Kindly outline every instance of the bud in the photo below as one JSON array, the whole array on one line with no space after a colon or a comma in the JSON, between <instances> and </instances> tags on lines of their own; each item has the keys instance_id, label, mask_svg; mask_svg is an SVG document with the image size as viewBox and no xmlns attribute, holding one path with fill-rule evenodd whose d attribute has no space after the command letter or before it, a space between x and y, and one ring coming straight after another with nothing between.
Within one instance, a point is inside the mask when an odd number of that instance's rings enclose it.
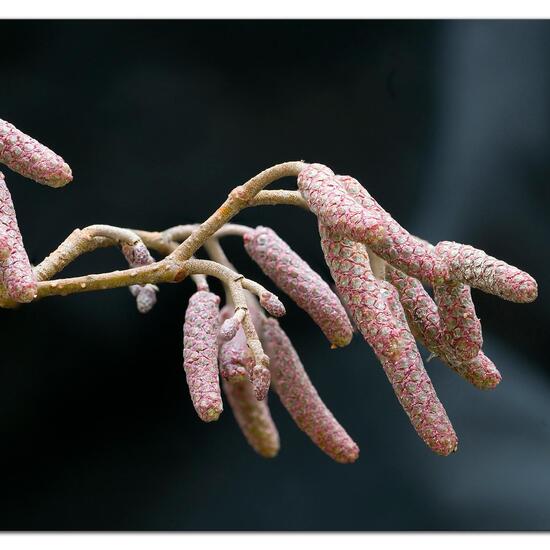
<instances>
[{"instance_id":1,"label":"bud","mask_svg":"<svg viewBox=\"0 0 550 550\"><path fill-rule=\"evenodd\" d=\"M293 346L276 319L267 319L264 324L264 330L262 340L270 360L270 370L272 375L273 385L282 402L300 429L304 431L320 449L337 462L346 463L354 462L358 458L359 448L337 421L321 399L309 378Z\"/></svg>"},{"instance_id":2,"label":"bud","mask_svg":"<svg viewBox=\"0 0 550 550\"><path fill-rule=\"evenodd\" d=\"M185 316L184 329L184 368L191 397L195 409L202 420L208 422L218 419L223 409L218 374L218 346L217 342L218 330L218 313L219 297L209 291L197 291L192 296L189 301Z\"/></svg>"},{"instance_id":3,"label":"bud","mask_svg":"<svg viewBox=\"0 0 550 550\"><path fill-rule=\"evenodd\" d=\"M14 171L41 184L56 188L63 186L73 180L71 169L61 157L34 139L20 131L8 122L0 119L0 161Z\"/></svg>"},{"instance_id":4,"label":"bud","mask_svg":"<svg viewBox=\"0 0 550 550\"><path fill-rule=\"evenodd\" d=\"M130 267L140 267L154 263L154 259L151 255L148 249L142 241L138 241L132 244L124 243L121 247L122 251ZM149 312L155 306L157 299L156 294L159 288L151 284L144 285L130 285L129 290L136 299L136 305L139 312L144 314Z\"/></svg>"},{"instance_id":5,"label":"bud","mask_svg":"<svg viewBox=\"0 0 550 550\"><path fill-rule=\"evenodd\" d=\"M5 182L4 176L0 171L0 248L2 252L0 262L0 282L5 288L7 294L13 301L24 303L32 301L37 293L37 285L33 270L27 255L17 221L16 214L10 193Z\"/></svg>"},{"instance_id":6,"label":"bud","mask_svg":"<svg viewBox=\"0 0 550 550\"><path fill-rule=\"evenodd\" d=\"M257 401L251 384L247 381L232 383L222 380L223 389L238 424L248 442L258 454L266 458L271 458L277 455L280 447L279 436L277 429L273 421L268 407L267 400Z\"/></svg>"},{"instance_id":7,"label":"bud","mask_svg":"<svg viewBox=\"0 0 550 550\"><path fill-rule=\"evenodd\" d=\"M346 313L338 298L322 278L272 230L266 227L261 226L245 234L243 238L246 251L272 281L292 298L297 305L306 311L322 330L332 344L339 346L345 346L351 341L353 330Z\"/></svg>"}]
</instances>

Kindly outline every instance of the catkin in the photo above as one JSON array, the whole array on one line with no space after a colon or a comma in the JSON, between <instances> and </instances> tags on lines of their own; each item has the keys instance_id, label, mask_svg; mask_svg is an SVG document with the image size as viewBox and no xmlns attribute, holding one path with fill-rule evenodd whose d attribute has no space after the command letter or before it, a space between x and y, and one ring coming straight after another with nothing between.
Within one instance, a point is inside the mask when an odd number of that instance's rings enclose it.
<instances>
[{"instance_id":1,"label":"catkin","mask_svg":"<svg viewBox=\"0 0 550 550\"><path fill-rule=\"evenodd\" d=\"M257 453L266 458L271 458L277 455L280 447L279 435L270 413L267 400L257 401L251 384L247 381L232 383L222 380L223 389L236 420L247 441Z\"/></svg>"},{"instance_id":2,"label":"catkin","mask_svg":"<svg viewBox=\"0 0 550 550\"><path fill-rule=\"evenodd\" d=\"M538 292L537 284L534 278L525 272L502 261L488 255L483 251L470 246L454 242L442 241L435 247L435 251L439 258L442 270L448 270L450 276L454 281L459 281L488 293L496 295L504 299L519 303L531 302L536 299Z\"/></svg>"},{"instance_id":3,"label":"catkin","mask_svg":"<svg viewBox=\"0 0 550 550\"><path fill-rule=\"evenodd\" d=\"M192 402L199 416L203 421L208 422L218 419L223 409L219 381L217 355L218 357L218 313L219 297L209 291L197 291L190 298L186 312L183 332L184 336L184 368Z\"/></svg>"},{"instance_id":4,"label":"catkin","mask_svg":"<svg viewBox=\"0 0 550 550\"><path fill-rule=\"evenodd\" d=\"M41 184L47 185L51 187L61 187L73 180L71 168L61 157L34 139L20 131L10 123L0 119L0 161L14 171Z\"/></svg>"},{"instance_id":5,"label":"catkin","mask_svg":"<svg viewBox=\"0 0 550 550\"><path fill-rule=\"evenodd\" d=\"M354 333L346 313L338 298L323 279L270 228L260 226L243 236L245 249L253 260L257 263L265 274L272 279L274 283L292 298L297 305L306 311L321 329L331 343L336 346L344 346L349 344Z\"/></svg>"},{"instance_id":6,"label":"catkin","mask_svg":"<svg viewBox=\"0 0 550 550\"><path fill-rule=\"evenodd\" d=\"M442 336L442 328L438 308L419 281L387 265L386 270L386 277L397 290L411 330L416 339L454 371L473 385L481 389L493 389L501 380L501 375L491 360L481 351L473 359L466 361L460 361L449 347Z\"/></svg>"},{"instance_id":7,"label":"catkin","mask_svg":"<svg viewBox=\"0 0 550 550\"><path fill-rule=\"evenodd\" d=\"M264 327L262 341L270 360L270 370L272 375L273 387L284 405L300 429L304 431L319 448L336 461L342 463L350 463L355 461L359 454L359 448L346 432L320 398L315 388L311 382L292 344L276 320L271 318L264 321Z\"/></svg>"},{"instance_id":8,"label":"catkin","mask_svg":"<svg viewBox=\"0 0 550 550\"><path fill-rule=\"evenodd\" d=\"M26 251L18 225L15 211L11 196L5 181L4 176L0 171L0 247L2 251L0 262L0 281L9 297L14 301L24 303L32 301L36 295L37 289L36 279Z\"/></svg>"},{"instance_id":9,"label":"catkin","mask_svg":"<svg viewBox=\"0 0 550 550\"><path fill-rule=\"evenodd\" d=\"M432 245L412 235L392 218L356 179L350 176L336 176L336 179L348 193L352 197L361 205L369 218L379 222L386 236L385 239L372 239L367 235L363 242L388 263L413 276L428 282L434 282L436 278L440 281L445 280L446 274L436 269L437 261Z\"/></svg>"},{"instance_id":10,"label":"catkin","mask_svg":"<svg viewBox=\"0 0 550 550\"><path fill-rule=\"evenodd\" d=\"M337 176L326 166L319 164L309 164L298 176L298 186L310 209L315 213L322 224L333 233L345 236L355 241L364 243L383 259L412 275L427 281L445 281L445 274L440 270L436 270L436 261L429 246L421 240L411 235L394 220L368 193L355 179L348 176Z\"/></svg>"},{"instance_id":11,"label":"catkin","mask_svg":"<svg viewBox=\"0 0 550 550\"><path fill-rule=\"evenodd\" d=\"M326 260L340 295L348 306L358 328L378 357L401 405L409 417L418 434L433 451L442 455L447 455L457 449L457 438L445 411L437 396L430 379L424 367L413 336L405 320L394 314L398 302L388 303L392 298L388 291L373 275L366 250L364 245L331 233L320 224L321 243Z\"/></svg>"},{"instance_id":12,"label":"catkin","mask_svg":"<svg viewBox=\"0 0 550 550\"><path fill-rule=\"evenodd\" d=\"M463 361L474 359L478 354L483 344L481 324L477 317L471 295L470 287L461 283L444 283L434 285L434 299L439 311L441 323L441 336L456 359Z\"/></svg>"}]
</instances>

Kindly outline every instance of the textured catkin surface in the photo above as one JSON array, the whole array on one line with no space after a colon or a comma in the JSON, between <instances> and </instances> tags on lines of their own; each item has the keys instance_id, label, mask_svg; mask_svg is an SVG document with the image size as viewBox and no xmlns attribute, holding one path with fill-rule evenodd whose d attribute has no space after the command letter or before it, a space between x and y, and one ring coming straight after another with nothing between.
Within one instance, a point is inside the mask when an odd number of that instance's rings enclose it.
<instances>
[{"instance_id":1,"label":"textured catkin surface","mask_svg":"<svg viewBox=\"0 0 550 550\"><path fill-rule=\"evenodd\" d=\"M468 361L461 361L456 358L446 344L442 335L442 326L437 306L419 281L387 265L386 272L386 277L397 290L410 328L414 336L431 352L438 357L448 366L458 374L475 386L481 389L492 389L501 381L501 375L491 360L480 351L474 358Z\"/></svg>"},{"instance_id":2,"label":"textured catkin surface","mask_svg":"<svg viewBox=\"0 0 550 550\"><path fill-rule=\"evenodd\" d=\"M320 222L334 233L344 235L356 241L361 242L368 238L373 241L388 239L379 220L372 219L367 216L364 208L355 200L351 197L338 181L331 169L321 164L314 163L307 165L299 174L297 180L298 187L310 210L316 214Z\"/></svg>"},{"instance_id":3,"label":"textured catkin surface","mask_svg":"<svg viewBox=\"0 0 550 550\"><path fill-rule=\"evenodd\" d=\"M312 440L316 445L334 460L341 463L350 463L355 461L359 454L359 448L334 417L330 411L322 401L310 380L295 350L290 341L275 319L269 319L265 321L262 339L265 349L270 358L270 369L272 376L273 387L284 405L296 423Z\"/></svg>"},{"instance_id":4,"label":"textured catkin surface","mask_svg":"<svg viewBox=\"0 0 550 550\"><path fill-rule=\"evenodd\" d=\"M14 171L39 183L53 187L61 187L72 181L72 173L70 167L63 159L48 148L19 130L10 123L0 119L0 161Z\"/></svg>"},{"instance_id":5,"label":"textured catkin surface","mask_svg":"<svg viewBox=\"0 0 550 550\"><path fill-rule=\"evenodd\" d=\"M248 443L252 446L257 453L266 458L271 458L277 455L280 447L279 435L270 413L267 400L257 401L251 384L247 381L232 383L222 380L223 389L237 422Z\"/></svg>"},{"instance_id":6,"label":"textured catkin surface","mask_svg":"<svg viewBox=\"0 0 550 550\"><path fill-rule=\"evenodd\" d=\"M456 449L457 443L456 435L424 367L413 336L406 322L402 309L397 300L373 275L364 245L334 234L330 232L320 224L321 243L326 260L340 295L349 308L357 326L378 357L401 405L409 417L418 434L433 451L445 456Z\"/></svg>"},{"instance_id":7,"label":"textured catkin surface","mask_svg":"<svg viewBox=\"0 0 550 550\"><path fill-rule=\"evenodd\" d=\"M0 236L2 243L2 257L0 261L0 280L10 298L15 301L24 303L32 301L37 291L37 286L34 274L26 252L18 225L15 211L10 193L6 185L4 176L0 171Z\"/></svg>"},{"instance_id":8,"label":"textured catkin surface","mask_svg":"<svg viewBox=\"0 0 550 550\"><path fill-rule=\"evenodd\" d=\"M189 301L185 316L184 329L184 368L192 402L200 418L206 422L217 420L223 409L219 382L218 365L218 315L219 297L207 291L198 291L193 294Z\"/></svg>"},{"instance_id":9,"label":"textured catkin surface","mask_svg":"<svg viewBox=\"0 0 550 550\"><path fill-rule=\"evenodd\" d=\"M434 253L432 245L412 235L395 221L390 214L381 207L377 202L357 180L350 176L336 176L336 179L354 200L363 207L369 219L375 220L383 230L386 239L371 239L368 235L364 241L376 254L392 265L414 277L419 278L427 282L433 282L436 277L440 280L445 279L446 273L436 270L437 260Z\"/></svg>"},{"instance_id":10,"label":"textured catkin surface","mask_svg":"<svg viewBox=\"0 0 550 550\"><path fill-rule=\"evenodd\" d=\"M320 328L331 343L337 346L344 346L349 344L354 333L346 313L340 301L323 279L270 228L259 226L254 230L246 233L243 237L245 249L253 260L257 263L266 275L280 288L300 307L306 311Z\"/></svg>"},{"instance_id":11,"label":"textured catkin surface","mask_svg":"<svg viewBox=\"0 0 550 550\"><path fill-rule=\"evenodd\" d=\"M483 251L470 246L448 241L441 241L434 250L440 259L441 269L448 271L451 278L456 281L460 281L466 284L510 301L523 303L535 300L538 293L537 283L533 277L517 268L488 255Z\"/></svg>"},{"instance_id":12,"label":"textured catkin surface","mask_svg":"<svg viewBox=\"0 0 550 550\"><path fill-rule=\"evenodd\" d=\"M154 263L154 259L143 242L139 241L137 243L131 244L124 243L121 248L124 255L130 267L140 267ZM137 308L140 313L148 313L153 308L157 301L156 295L158 290L156 286L151 284L144 285L130 285L129 290L136 299L136 304Z\"/></svg>"},{"instance_id":13,"label":"textured catkin surface","mask_svg":"<svg viewBox=\"0 0 550 550\"><path fill-rule=\"evenodd\" d=\"M464 361L474 359L478 354L483 344L481 324L477 317L471 295L470 287L461 283L445 283L434 286L434 298L439 312L441 324L441 336L448 349L457 360Z\"/></svg>"}]
</instances>

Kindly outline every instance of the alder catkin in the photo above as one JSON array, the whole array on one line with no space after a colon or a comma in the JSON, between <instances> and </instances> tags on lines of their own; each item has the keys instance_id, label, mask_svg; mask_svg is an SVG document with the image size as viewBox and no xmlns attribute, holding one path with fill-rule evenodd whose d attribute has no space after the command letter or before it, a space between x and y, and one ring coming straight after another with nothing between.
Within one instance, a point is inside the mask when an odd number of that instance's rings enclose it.
<instances>
[{"instance_id":1,"label":"alder catkin","mask_svg":"<svg viewBox=\"0 0 550 550\"><path fill-rule=\"evenodd\" d=\"M243 235L244 246L249 255L260 267L265 274L280 288L293 299L296 304L307 312L320 328L331 343L337 346L344 346L349 344L354 333L346 313L340 301L323 279L270 228L260 226Z\"/></svg>"},{"instance_id":2,"label":"alder catkin","mask_svg":"<svg viewBox=\"0 0 550 550\"><path fill-rule=\"evenodd\" d=\"M16 302L25 303L32 301L37 293L37 282L24 245L17 221L16 214L10 193L5 182L4 175L0 171L0 247L2 251L0 262L0 281L9 297Z\"/></svg>"},{"instance_id":3,"label":"alder catkin","mask_svg":"<svg viewBox=\"0 0 550 550\"><path fill-rule=\"evenodd\" d=\"M409 273L424 280L441 282L447 279L441 270L436 270L436 262L430 245L411 235L394 220L368 193L355 179L348 176L337 176L326 166L319 164L308 164L300 173L297 180L299 188L310 209L316 214L320 222L332 233L345 236L354 241L366 244L381 258Z\"/></svg>"},{"instance_id":4,"label":"alder catkin","mask_svg":"<svg viewBox=\"0 0 550 550\"><path fill-rule=\"evenodd\" d=\"M257 401L251 384L247 381L232 383L222 380L223 389L238 424L247 441L257 453L266 458L276 457L280 447L279 435L270 413L267 400Z\"/></svg>"},{"instance_id":5,"label":"alder catkin","mask_svg":"<svg viewBox=\"0 0 550 550\"><path fill-rule=\"evenodd\" d=\"M448 270L450 276L453 280L462 282L468 285L510 301L522 303L531 302L536 299L538 292L537 284L534 278L525 272L502 261L488 255L483 251L470 246L454 242L442 241L435 248L435 252L440 259L440 270Z\"/></svg>"},{"instance_id":6,"label":"alder catkin","mask_svg":"<svg viewBox=\"0 0 550 550\"><path fill-rule=\"evenodd\" d=\"M412 276L428 282L441 281L445 280L446 274L436 269L437 261L432 245L412 235L405 229L385 210L379 204L357 180L350 176L336 176L336 179L348 193L354 199L363 207L369 219L376 220L383 229L386 239L370 238L368 234L363 242L388 263Z\"/></svg>"},{"instance_id":7,"label":"alder catkin","mask_svg":"<svg viewBox=\"0 0 550 550\"><path fill-rule=\"evenodd\" d=\"M63 159L48 148L19 130L10 123L0 119L0 161L14 171L41 184L47 185L51 187L61 187L73 180L71 168Z\"/></svg>"},{"instance_id":8,"label":"alder catkin","mask_svg":"<svg viewBox=\"0 0 550 550\"><path fill-rule=\"evenodd\" d=\"M223 410L219 381L218 368L218 313L219 297L209 291L197 291L190 298L186 312L183 332L184 336L184 368L192 402L200 418L206 422L217 420Z\"/></svg>"},{"instance_id":9,"label":"alder catkin","mask_svg":"<svg viewBox=\"0 0 550 550\"><path fill-rule=\"evenodd\" d=\"M442 330L438 307L418 280L408 276L390 266L386 266L386 277L397 290L410 327L413 334L430 352L441 359L441 361L473 385L481 389L491 389L497 386L501 380L501 375L491 360L481 351L472 359L468 361L460 361L448 347L442 336Z\"/></svg>"},{"instance_id":10,"label":"alder catkin","mask_svg":"<svg viewBox=\"0 0 550 550\"><path fill-rule=\"evenodd\" d=\"M481 324L477 317L471 295L470 287L461 283L452 283L434 284L434 299L439 311L441 323L441 335L447 347L452 350L455 358L462 361L466 361L475 358L481 349L483 342Z\"/></svg>"},{"instance_id":11,"label":"alder catkin","mask_svg":"<svg viewBox=\"0 0 550 550\"><path fill-rule=\"evenodd\" d=\"M400 403L407 414L418 434L433 451L442 455L447 455L457 449L457 437L424 367L413 336L401 312L396 316L393 312L399 307L398 300L392 297L374 276L371 269L365 245L331 233L320 224L321 243L324 254L340 296L348 306L358 328L379 359Z\"/></svg>"},{"instance_id":12,"label":"alder catkin","mask_svg":"<svg viewBox=\"0 0 550 550\"><path fill-rule=\"evenodd\" d=\"M300 429L304 431L319 448L336 461L342 463L350 463L355 461L359 454L359 448L346 432L323 402L309 378L292 344L276 320L271 318L265 321L262 339L263 344L270 359L270 369L272 376L273 387L284 405Z\"/></svg>"}]
</instances>

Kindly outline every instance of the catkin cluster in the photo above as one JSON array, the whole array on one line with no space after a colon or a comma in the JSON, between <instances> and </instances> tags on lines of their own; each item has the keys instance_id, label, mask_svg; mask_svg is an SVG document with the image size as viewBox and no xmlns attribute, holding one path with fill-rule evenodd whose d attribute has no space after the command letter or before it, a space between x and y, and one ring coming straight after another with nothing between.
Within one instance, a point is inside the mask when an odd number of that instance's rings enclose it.
<instances>
[{"instance_id":1,"label":"catkin cluster","mask_svg":"<svg viewBox=\"0 0 550 550\"><path fill-rule=\"evenodd\" d=\"M401 405L421 439L437 454L447 455L458 448L457 436L424 366L416 341L467 381L481 389L492 389L502 380L499 371L484 353L481 325L472 302L471 287L514 302L529 303L537 297L537 283L530 275L469 245L444 241L434 246L412 235L392 218L354 177L338 175L322 164L304 164L296 180L301 197L316 216L322 251L337 292L269 227L241 228L244 249L270 280L313 319L334 349L349 345L356 327L376 355ZM187 305L183 327L183 365L191 400L200 419L208 423L219 419L223 411L223 393L244 436L254 450L264 457L276 456L281 442L266 399L270 385L294 421L319 449L339 463L352 463L359 457L359 448L318 395L291 341L275 318L285 314L285 307L276 295L233 271L222 250L215 273L224 282L227 302L220 311L220 297L209 290L204 272L191 272L201 279ZM33 301L40 290L21 237L12 198L0 171L0 299L21 303ZM0 120L0 162L23 176L52 187L60 187L72 181L71 169L59 156L7 122ZM120 239L122 251L130 267L159 269L146 246L136 234L135 240ZM145 283L128 285L140 312L149 312L156 302L158 287ZM221 207L216 214L228 221L231 208ZM60 246L62 258L72 252ZM433 299L424 286L433 287ZM241 186L239 200L246 202ZM214 229L202 241L213 238Z\"/></svg>"}]
</instances>

